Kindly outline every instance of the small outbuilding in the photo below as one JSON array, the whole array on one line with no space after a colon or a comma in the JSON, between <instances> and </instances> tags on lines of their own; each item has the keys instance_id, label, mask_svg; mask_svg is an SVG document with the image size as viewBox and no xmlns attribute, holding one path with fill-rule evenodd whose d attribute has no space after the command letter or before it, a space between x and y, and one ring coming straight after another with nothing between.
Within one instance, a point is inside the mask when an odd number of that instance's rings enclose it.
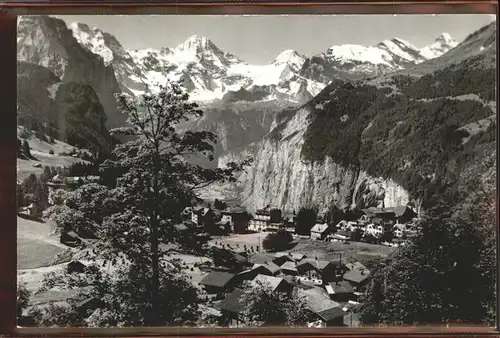
<instances>
[{"instance_id":1,"label":"small outbuilding","mask_svg":"<svg viewBox=\"0 0 500 338\"><path fill-rule=\"evenodd\" d=\"M213 271L210 273L201 280L199 284L203 286L206 292L210 294L221 294L230 291L235 282L235 274L219 271Z\"/></svg>"},{"instance_id":2,"label":"small outbuilding","mask_svg":"<svg viewBox=\"0 0 500 338\"><path fill-rule=\"evenodd\" d=\"M327 235L331 232L331 228L329 224L325 223L323 224L318 224L314 225L310 232L310 238L312 239L321 240L325 239Z\"/></svg>"},{"instance_id":3,"label":"small outbuilding","mask_svg":"<svg viewBox=\"0 0 500 338\"><path fill-rule=\"evenodd\" d=\"M73 261L67 264L67 273L82 273L85 271L86 265L85 265L79 261Z\"/></svg>"}]
</instances>

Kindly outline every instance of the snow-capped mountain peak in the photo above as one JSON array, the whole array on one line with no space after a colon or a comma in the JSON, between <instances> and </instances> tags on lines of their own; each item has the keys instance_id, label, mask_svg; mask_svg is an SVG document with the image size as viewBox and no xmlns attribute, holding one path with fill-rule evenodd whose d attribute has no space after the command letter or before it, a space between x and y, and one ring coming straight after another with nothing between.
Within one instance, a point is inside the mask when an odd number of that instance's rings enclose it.
<instances>
[{"instance_id":1,"label":"snow-capped mountain peak","mask_svg":"<svg viewBox=\"0 0 500 338\"><path fill-rule=\"evenodd\" d=\"M397 44L401 46L404 46L408 48L415 49L413 50L418 50L418 48L417 48L413 45L407 41L397 37L394 38L388 41L392 41L392 42Z\"/></svg>"},{"instance_id":2,"label":"snow-capped mountain peak","mask_svg":"<svg viewBox=\"0 0 500 338\"><path fill-rule=\"evenodd\" d=\"M285 50L278 55L273 62L273 64L277 66L284 65L289 65L293 70L298 71L300 70L306 59L306 58L294 50L290 49L286 50Z\"/></svg>"},{"instance_id":3,"label":"snow-capped mountain peak","mask_svg":"<svg viewBox=\"0 0 500 338\"><path fill-rule=\"evenodd\" d=\"M196 35L192 35L181 44L177 46L176 50L183 51L191 50L206 49L211 49L215 48L218 49L212 42L211 40L203 36Z\"/></svg>"},{"instance_id":4,"label":"snow-capped mountain peak","mask_svg":"<svg viewBox=\"0 0 500 338\"><path fill-rule=\"evenodd\" d=\"M283 51L274 59L273 63L286 63L296 58L303 58L301 59L305 58L299 54L299 53L292 49L288 49Z\"/></svg>"},{"instance_id":5,"label":"snow-capped mountain peak","mask_svg":"<svg viewBox=\"0 0 500 338\"><path fill-rule=\"evenodd\" d=\"M386 51L391 55L392 59L399 63L419 63L426 60L422 56L417 48L408 42L402 39L396 37L392 39L383 41L379 43L376 47Z\"/></svg>"},{"instance_id":6,"label":"snow-capped mountain peak","mask_svg":"<svg viewBox=\"0 0 500 338\"><path fill-rule=\"evenodd\" d=\"M420 50L421 54L425 56L426 58L430 59L438 57L447 52L458 45L458 42L452 38L450 34L446 33L442 33L438 38L436 38L434 42Z\"/></svg>"},{"instance_id":7,"label":"snow-capped mountain peak","mask_svg":"<svg viewBox=\"0 0 500 338\"><path fill-rule=\"evenodd\" d=\"M342 62L365 62L375 64L388 64L388 55L382 50L378 48L374 47L368 47L360 45L352 44L345 44L341 45L333 46L327 49L326 56L335 59Z\"/></svg>"},{"instance_id":8,"label":"snow-capped mountain peak","mask_svg":"<svg viewBox=\"0 0 500 338\"><path fill-rule=\"evenodd\" d=\"M109 65L113 60L113 51L108 45L106 39L110 37L109 35L105 37L105 33L97 28L91 28L86 23L75 22L68 25L68 27L73 33L73 35L79 43L87 49L91 51L95 54L100 55L103 59L106 65Z\"/></svg>"},{"instance_id":9,"label":"snow-capped mountain peak","mask_svg":"<svg viewBox=\"0 0 500 338\"><path fill-rule=\"evenodd\" d=\"M118 79L123 87L136 94L144 91L144 84L151 88L163 83L168 79L181 81L193 99L204 101L223 98L228 92L236 92L242 95L262 96L264 92L269 92L267 98L285 97L294 100L300 97L305 98L315 95L335 77L363 76L398 70L410 65L419 63L427 59L415 46L400 38L387 39L373 46L352 44L334 45L324 53L308 58L291 49L284 50L268 65L250 65L234 55L222 50L207 37L200 35L191 35L183 42L173 48L169 46L158 49L124 50L114 36L82 23L70 24L74 36L82 46L103 58L106 65L112 65ZM433 57L446 46L453 45L454 40L444 32L431 47Z\"/></svg>"},{"instance_id":10,"label":"snow-capped mountain peak","mask_svg":"<svg viewBox=\"0 0 500 338\"><path fill-rule=\"evenodd\" d=\"M450 44L457 44L457 41L453 39L449 33L443 33L434 41L436 42L440 42Z\"/></svg>"}]
</instances>

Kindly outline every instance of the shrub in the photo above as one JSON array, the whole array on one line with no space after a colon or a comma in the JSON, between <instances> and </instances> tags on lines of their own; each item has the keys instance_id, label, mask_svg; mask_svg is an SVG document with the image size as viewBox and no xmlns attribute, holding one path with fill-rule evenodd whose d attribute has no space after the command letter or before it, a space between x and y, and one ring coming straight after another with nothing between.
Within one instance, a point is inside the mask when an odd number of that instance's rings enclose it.
<instances>
[{"instance_id":1,"label":"shrub","mask_svg":"<svg viewBox=\"0 0 500 338\"><path fill-rule=\"evenodd\" d=\"M32 158L32 157L29 144L27 140L25 139L23 143L23 152L24 156L28 158Z\"/></svg>"},{"instance_id":2,"label":"shrub","mask_svg":"<svg viewBox=\"0 0 500 338\"><path fill-rule=\"evenodd\" d=\"M214 208L218 210L223 210L227 208L227 204L222 201L221 201L217 199L215 199L214 204Z\"/></svg>"},{"instance_id":3,"label":"shrub","mask_svg":"<svg viewBox=\"0 0 500 338\"><path fill-rule=\"evenodd\" d=\"M317 217L317 210L314 208L301 208L298 213L296 219L296 233L300 235L309 235L311 228L315 225Z\"/></svg>"},{"instance_id":4,"label":"shrub","mask_svg":"<svg viewBox=\"0 0 500 338\"><path fill-rule=\"evenodd\" d=\"M363 236L362 231L358 228L354 229L350 234L350 240L355 241L359 241L361 240Z\"/></svg>"},{"instance_id":5,"label":"shrub","mask_svg":"<svg viewBox=\"0 0 500 338\"><path fill-rule=\"evenodd\" d=\"M42 130L37 130L35 134L36 138L40 139L42 141L48 142L47 136L44 134Z\"/></svg>"},{"instance_id":6,"label":"shrub","mask_svg":"<svg viewBox=\"0 0 500 338\"><path fill-rule=\"evenodd\" d=\"M289 245L293 240L291 234L285 231L278 231L278 232L267 235L263 241L263 246L265 250L270 251L279 251L287 249Z\"/></svg>"}]
</instances>

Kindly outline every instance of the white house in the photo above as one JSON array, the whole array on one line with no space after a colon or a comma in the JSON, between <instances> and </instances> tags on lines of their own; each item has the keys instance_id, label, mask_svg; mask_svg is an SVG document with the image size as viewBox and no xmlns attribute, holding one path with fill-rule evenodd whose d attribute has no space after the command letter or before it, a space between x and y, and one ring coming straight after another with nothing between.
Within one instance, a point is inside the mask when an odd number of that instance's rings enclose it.
<instances>
[{"instance_id":1,"label":"white house","mask_svg":"<svg viewBox=\"0 0 500 338\"><path fill-rule=\"evenodd\" d=\"M229 223L232 227L233 223L231 215L223 215L220 221L221 222L225 224L228 223Z\"/></svg>"},{"instance_id":2,"label":"white house","mask_svg":"<svg viewBox=\"0 0 500 338\"><path fill-rule=\"evenodd\" d=\"M201 223L199 222L201 219L201 215L203 211L203 208L197 207L199 208L193 208L192 211L191 216L191 220L194 224L198 225Z\"/></svg>"},{"instance_id":3,"label":"white house","mask_svg":"<svg viewBox=\"0 0 500 338\"><path fill-rule=\"evenodd\" d=\"M382 225L370 224L366 226L365 234L371 235L375 237L379 237L383 235L384 229Z\"/></svg>"},{"instance_id":4,"label":"white house","mask_svg":"<svg viewBox=\"0 0 500 338\"><path fill-rule=\"evenodd\" d=\"M257 219L254 218L249 221L249 230L254 231L261 231L266 228L269 223L269 221Z\"/></svg>"},{"instance_id":5,"label":"white house","mask_svg":"<svg viewBox=\"0 0 500 338\"><path fill-rule=\"evenodd\" d=\"M339 229L345 228L347 225L347 221L343 220L342 220L336 224L336 228Z\"/></svg>"},{"instance_id":6,"label":"white house","mask_svg":"<svg viewBox=\"0 0 500 338\"><path fill-rule=\"evenodd\" d=\"M393 229L393 230L395 237L400 238L402 238L406 231L406 227L404 225L400 224L396 224Z\"/></svg>"},{"instance_id":7,"label":"white house","mask_svg":"<svg viewBox=\"0 0 500 338\"><path fill-rule=\"evenodd\" d=\"M326 223L322 224L318 224L314 225L310 232L310 238L313 239L317 239L321 240L325 238L328 234L330 229L330 226Z\"/></svg>"},{"instance_id":8,"label":"white house","mask_svg":"<svg viewBox=\"0 0 500 338\"><path fill-rule=\"evenodd\" d=\"M342 220L335 226L339 229L346 231L353 231L360 226L358 224L357 222L351 221Z\"/></svg>"}]
</instances>

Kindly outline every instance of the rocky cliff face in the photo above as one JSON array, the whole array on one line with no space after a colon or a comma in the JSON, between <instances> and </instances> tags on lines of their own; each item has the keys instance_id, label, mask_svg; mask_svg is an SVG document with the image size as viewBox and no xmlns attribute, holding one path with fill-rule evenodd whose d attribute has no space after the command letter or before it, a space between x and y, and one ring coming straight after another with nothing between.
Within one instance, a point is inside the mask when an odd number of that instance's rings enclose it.
<instances>
[{"instance_id":1,"label":"rocky cliff face","mask_svg":"<svg viewBox=\"0 0 500 338\"><path fill-rule=\"evenodd\" d=\"M355 206L362 208L373 206L389 207L411 203L418 209L432 207L432 203L442 198L446 199L457 189L468 189L463 173L475 172L475 176L482 179L491 178L491 158L495 156L495 122L484 124L484 128L465 134L460 131L479 120L490 118L493 105L486 103L495 98L494 61L493 24L476 32L447 54L421 64L423 69L430 70L439 65L439 69L419 78L407 78L403 81L395 75L392 82L384 83L381 79L360 81L334 81L312 100L298 109L289 109L278 114L270 132L256 149L254 155L255 163L240 179L243 202L251 211L269 204L290 211L306 206L317 206L321 212L333 205L340 207Z\"/></svg>"},{"instance_id":2,"label":"rocky cliff face","mask_svg":"<svg viewBox=\"0 0 500 338\"><path fill-rule=\"evenodd\" d=\"M83 23L72 23L69 27L73 33L74 38L79 42L81 46L95 54L101 56L106 66L112 66L114 73L122 91L129 93L136 91L145 91L145 84L141 80L145 77L140 68L135 63L131 56L114 36L97 28L91 28L87 25Z\"/></svg>"},{"instance_id":3,"label":"rocky cliff face","mask_svg":"<svg viewBox=\"0 0 500 338\"><path fill-rule=\"evenodd\" d=\"M344 167L336 163L330 157L320 162L309 162L302 159L301 152L304 141L304 134L308 128L310 111L306 106L298 110L282 130L280 140L266 138L254 152L255 163L240 178L243 204L252 211L269 204L287 211L299 210L303 206L317 206L322 211L333 205L343 208L348 206L355 205L362 207L385 205L386 207L407 204L409 200L409 193L393 181L371 177L366 173L355 167Z\"/></svg>"},{"instance_id":4,"label":"rocky cliff face","mask_svg":"<svg viewBox=\"0 0 500 338\"><path fill-rule=\"evenodd\" d=\"M117 109L115 94L121 92L120 87L111 66L106 66L103 58L82 47L74 37L72 32L62 20L45 16L24 16L19 19L17 49L18 61L39 65L49 69L64 82L75 82L90 85L97 94L106 112L108 128L123 126L125 118Z\"/></svg>"}]
</instances>

